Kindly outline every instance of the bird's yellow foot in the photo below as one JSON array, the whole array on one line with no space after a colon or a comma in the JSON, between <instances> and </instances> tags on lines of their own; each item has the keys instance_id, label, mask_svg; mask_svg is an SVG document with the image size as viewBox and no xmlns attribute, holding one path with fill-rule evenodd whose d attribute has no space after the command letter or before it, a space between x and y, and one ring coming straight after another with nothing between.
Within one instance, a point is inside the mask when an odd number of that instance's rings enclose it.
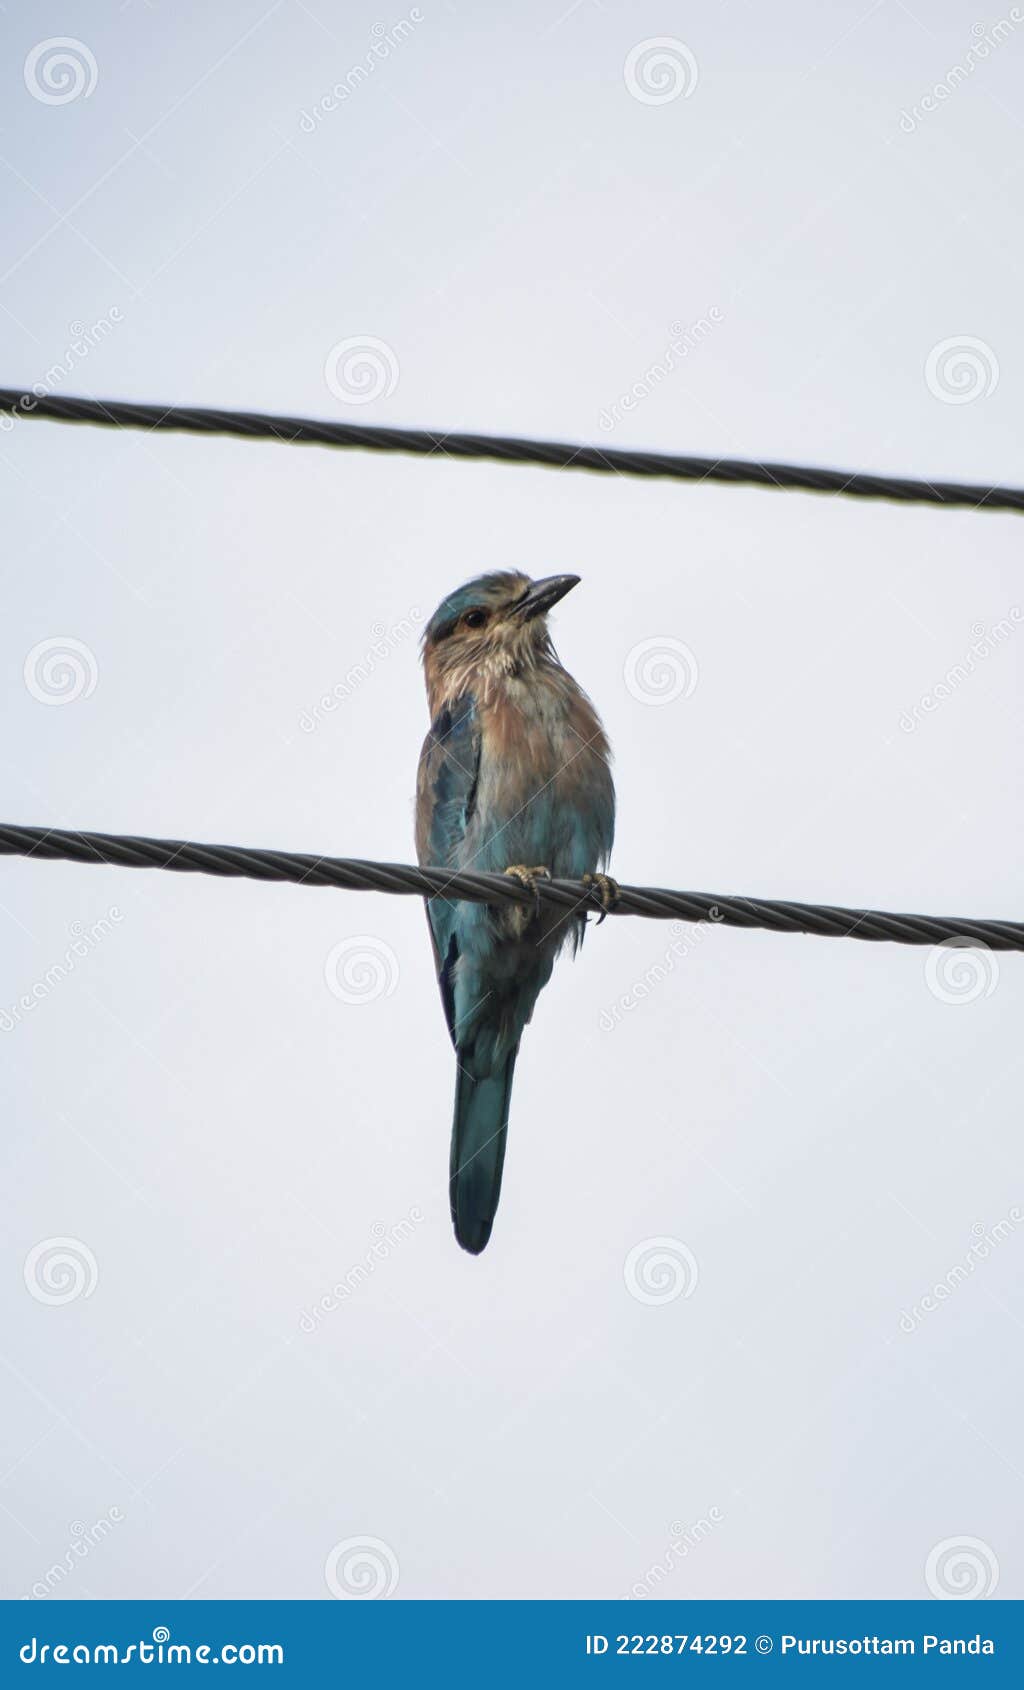
<instances>
[{"instance_id":1,"label":"bird's yellow foot","mask_svg":"<svg viewBox=\"0 0 1024 1690\"><path fill-rule=\"evenodd\" d=\"M597 896L601 906L601 914L598 920L598 926L619 901L620 891L618 884L614 879L602 873L592 874L588 873L581 876L584 884L596 888Z\"/></svg>"},{"instance_id":2,"label":"bird's yellow foot","mask_svg":"<svg viewBox=\"0 0 1024 1690\"><path fill-rule=\"evenodd\" d=\"M551 879L550 871L545 865L529 866L519 864L508 866L503 873L514 878L532 894L534 902L533 915L539 915L541 903L537 882L542 879ZM508 913L520 927L524 927L529 916L524 906L513 906Z\"/></svg>"}]
</instances>

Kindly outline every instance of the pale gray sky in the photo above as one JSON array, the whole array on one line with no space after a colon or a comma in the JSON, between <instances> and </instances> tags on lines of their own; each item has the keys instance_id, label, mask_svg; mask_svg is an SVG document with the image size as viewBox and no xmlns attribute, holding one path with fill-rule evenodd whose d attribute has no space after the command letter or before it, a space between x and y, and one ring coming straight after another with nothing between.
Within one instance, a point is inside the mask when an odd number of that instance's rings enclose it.
<instances>
[{"instance_id":1,"label":"pale gray sky","mask_svg":"<svg viewBox=\"0 0 1024 1690\"><path fill-rule=\"evenodd\" d=\"M558 969L522 1046L501 1209L489 1251L470 1260L451 1239L445 1182L453 1071L421 908L410 900L8 860L1 872L0 1045L9 1095L2 1170L0 1522L6 1595L307 1597L367 1586L407 1596L922 1596L966 1573L979 1589L1024 1596L1020 1415L1024 1183L1020 1168L1021 958L937 957L914 949L611 920ZM621 5L326 7L320 2L93 6L69 0L3 16L1 380L67 391L805 461L915 475L1020 482L1020 93L1024 20L959 4ZM1 814L16 821L409 859L414 768L425 721L415 627L448 588L485 567L578 571L584 582L554 618L559 652L602 710L617 756L619 878L713 890L1010 918L1021 915L1021 528L1017 518L209 440L104 433L23 420L0 436L6 538L0 660L7 737ZM691 349L662 380L645 376L675 339ZM308 1311L347 1276L355 1289L313 1322ZM646 1275L651 1240L669 1240L666 1272Z\"/></svg>"}]
</instances>

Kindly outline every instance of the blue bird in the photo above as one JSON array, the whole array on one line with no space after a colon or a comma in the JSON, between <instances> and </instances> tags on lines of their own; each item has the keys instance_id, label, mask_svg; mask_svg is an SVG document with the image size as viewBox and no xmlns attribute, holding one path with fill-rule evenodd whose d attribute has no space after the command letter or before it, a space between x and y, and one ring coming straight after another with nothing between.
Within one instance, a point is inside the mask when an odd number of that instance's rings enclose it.
<instances>
[{"instance_id":1,"label":"blue bird","mask_svg":"<svg viewBox=\"0 0 1024 1690\"><path fill-rule=\"evenodd\" d=\"M511 874L533 890L539 877L594 878L606 909L617 894L614 883L600 872L612 848L615 806L608 742L598 716L586 695L558 661L547 627L547 613L580 579L571 573L534 581L518 571L484 574L447 595L425 628L423 658L431 724L419 759L415 839L419 864ZM465 1250L478 1255L487 1245L499 1199L513 1074L522 1032L566 940L579 945L587 916L540 902L494 907L436 896L426 904L444 1012L458 1061L450 1162L450 1200L456 1239Z\"/></svg>"}]
</instances>

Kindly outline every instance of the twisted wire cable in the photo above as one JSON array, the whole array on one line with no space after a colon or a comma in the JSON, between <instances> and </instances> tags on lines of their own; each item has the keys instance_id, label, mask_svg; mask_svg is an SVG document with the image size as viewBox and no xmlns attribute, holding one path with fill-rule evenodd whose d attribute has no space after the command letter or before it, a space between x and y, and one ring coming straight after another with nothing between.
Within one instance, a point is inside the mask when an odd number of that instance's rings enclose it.
<instances>
[{"instance_id":1,"label":"twisted wire cable","mask_svg":"<svg viewBox=\"0 0 1024 1690\"><path fill-rule=\"evenodd\" d=\"M433 896L493 904L531 902L535 893L510 876L225 845L0 824L0 855L163 870L415 896ZM985 946L996 951L1024 950L1024 923L963 917L939 917L623 885L609 914L665 919L917 945L957 944ZM603 909L597 886L572 879L537 880L535 891L541 900L569 912Z\"/></svg>"},{"instance_id":2,"label":"twisted wire cable","mask_svg":"<svg viewBox=\"0 0 1024 1690\"><path fill-rule=\"evenodd\" d=\"M460 459L482 459L633 476L751 485L973 509L1024 511L1024 489L878 475L794 464L679 455L510 437L375 426L255 412L94 399L5 388L0 389L0 414L150 431L175 431Z\"/></svg>"}]
</instances>

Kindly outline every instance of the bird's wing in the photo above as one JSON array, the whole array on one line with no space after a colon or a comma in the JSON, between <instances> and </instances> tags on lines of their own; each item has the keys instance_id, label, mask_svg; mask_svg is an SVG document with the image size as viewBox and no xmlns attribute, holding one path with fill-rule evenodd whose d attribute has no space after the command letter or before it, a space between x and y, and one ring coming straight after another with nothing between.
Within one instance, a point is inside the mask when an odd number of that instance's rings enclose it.
<instances>
[{"instance_id":1,"label":"bird's wing","mask_svg":"<svg viewBox=\"0 0 1024 1690\"><path fill-rule=\"evenodd\" d=\"M480 760L480 729L472 699L466 698L442 710L432 724L421 752L417 788L417 846L420 865L458 867L460 851L474 809ZM457 925L458 903L437 896L428 900L426 905L443 1005L452 1042L456 1043L453 974L458 957Z\"/></svg>"}]
</instances>

